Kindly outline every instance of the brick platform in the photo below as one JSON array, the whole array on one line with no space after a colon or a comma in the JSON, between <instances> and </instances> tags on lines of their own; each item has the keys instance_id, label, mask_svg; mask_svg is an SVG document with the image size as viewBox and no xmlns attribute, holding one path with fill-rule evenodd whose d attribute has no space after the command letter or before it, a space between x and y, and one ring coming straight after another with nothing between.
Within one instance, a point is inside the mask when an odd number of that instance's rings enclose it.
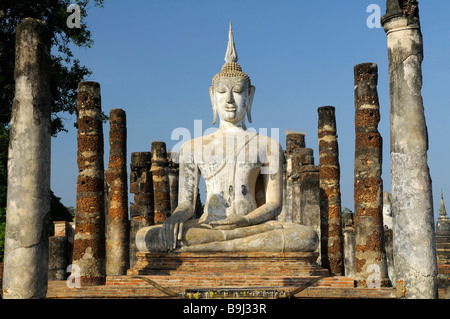
<instances>
[{"instance_id":1,"label":"brick platform","mask_svg":"<svg viewBox=\"0 0 450 319\"><path fill-rule=\"evenodd\" d=\"M233 276L288 276L292 277L305 276L329 276L328 270L319 267L316 261L318 257L318 253L307 253L303 252L293 253L177 253L144 253L140 252L136 254L138 260L135 266L126 273L129 275L173 275L184 276L188 275L203 276L218 276L222 277Z\"/></svg>"},{"instance_id":2,"label":"brick platform","mask_svg":"<svg viewBox=\"0 0 450 319\"><path fill-rule=\"evenodd\" d=\"M182 278L168 278L168 276L146 276L144 277L154 279L158 284L174 293L178 294L178 297L171 297L149 284L140 279L134 278L127 276L120 276L118 277L108 277L104 286L93 286L78 288L68 288L65 281L55 281L49 282L47 297L49 299L163 299L184 298L188 298L188 295L183 294L187 288L192 291L196 289L201 290L204 283L206 289L211 287L210 283L215 283L213 277L209 281L200 282L194 285L186 286L187 282L184 282ZM391 288L360 288L353 287L353 279L342 277L330 277L322 279L311 286L293 296L293 298L310 299L353 299L358 298L369 299L373 298L380 299L395 299L395 289ZM276 291L281 294L275 295L268 294L258 298L278 298L282 297L282 292L288 293L299 287L295 286L271 287L250 287L243 288L248 292L255 291ZM303 283L300 279L295 284ZM264 283L259 281L258 285ZM303 281L307 282L304 277Z\"/></svg>"}]
</instances>

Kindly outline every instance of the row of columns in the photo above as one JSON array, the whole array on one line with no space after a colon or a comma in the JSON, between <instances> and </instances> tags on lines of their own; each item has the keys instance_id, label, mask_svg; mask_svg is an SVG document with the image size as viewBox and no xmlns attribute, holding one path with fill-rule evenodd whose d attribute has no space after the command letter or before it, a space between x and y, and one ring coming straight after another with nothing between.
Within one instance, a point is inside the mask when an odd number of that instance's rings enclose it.
<instances>
[{"instance_id":1,"label":"row of columns","mask_svg":"<svg viewBox=\"0 0 450 319\"><path fill-rule=\"evenodd\" d=\"M388 38L389 77L390 85L391 167L395 283L402 298L437 298L437 271L431 181L427 161L428 139L421 93L423 46L417 3L413 1L387 0L387 14L381 19ZM12 113L8 168L7 222L5 240L5 260L3 286L4 298L44 298L47 290L48 272L48 216L50 197L50 111L51 97L49 87L50 37L44 23L33 19L26 19L17 27L16 38L17 47L15 71L16 93ZM107 254L125 255L113 249L114 236L105 236L109 230L105 224L105 179L103 163L103 133L102 128L100 86L94 82L81 82L78 89L78 146L77 161L79 169L72 268L79 267L82 285L104 284L107 265ZM379 268L382 281L386 279L383 257L383 237L381 233L380 197L382 193L381 168L381 138L376 130L379 119L374 65L365 65L355 67L355 117L356 121L355 170L355 275L359 284L367 283L368 265L375 264ZM344 270L341 217L337 134L334 107L326 106L318 109L319 164L321 261L334 274L343 274ZM168 179L162 176L168 165L162 146L152 146L150 171L156 178L153 182L153 194L154 200L153 223L161 223L170 213L170 196L162 194L169 189ZM109 197L115 199L109 204L107 221L113 225L124 216L123 197L125 181L116 182L119 177L123 179L123 162L113 160L108 170ZM111 158L123 152L123 145L115 145L112 137ZM298 158L291 158L297 163Z\"/></svg>"},{"instance_id":2,"label":"row of columns","mask_svg":"<svg viewBox=\"0 0 450 319\"><path fill-rule=\"evenodd\" d=\"M121 109L110 110L110 132L109 139L110 149L108 169L106 174L107 196L105 196L103 157L103 137L101 117L101 108L100 85L95 82L80 82L78 93L78 158L79 176L77 182L77 199L74 242L72 262L72 273L78 272L83 286L104 284L106 276L125 275L128 269L136 263L135 254L134 235L139 228L155 224L160 224L171 214L171 199L174 206L178 200L170 197L170 189L178 188L176 176L169 179L170 175L177 175L177 164L167 157L165 142L152 142L151 152L132 153L130 181L131 193L135 193L135 202L131 207L131 226L128 217L128 188L126 160L127 153L126 144L127 133L126 126L126 113ZM169 171L169 161L172 167Z\"/></svg>"}]
</instances>

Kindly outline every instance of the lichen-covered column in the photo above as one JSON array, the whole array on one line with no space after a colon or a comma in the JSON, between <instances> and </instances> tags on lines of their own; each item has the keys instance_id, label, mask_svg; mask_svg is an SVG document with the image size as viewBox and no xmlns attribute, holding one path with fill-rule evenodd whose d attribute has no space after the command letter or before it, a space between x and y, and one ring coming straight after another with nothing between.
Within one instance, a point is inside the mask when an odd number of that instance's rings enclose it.
<instances>
[{"instance_id":1,"label":"lichen-covered column","mask_svg":"<svg viewBox=\"0 0 450 319\"><path fill-rule=\"evenodd\" d=\"M377 89L378 79L378 66L374 63L365 63L354 66L355 129L354 191L355 218L354 222L355 234L355 278L358 286L381 287L389 286L390 282L387 273L387 268L384 244L383 219L383 205L382 154L382 138L378 130L378 124L380 120L380 113Z\"/></svg>"},{"instance_id":2,"label":"lichen-covered column","mask_svg":"<svg viewBox=\"0 0 450 319\"><path fill-rule=\"evenodd\" d=\"M49 244L48 233L48 217L50 206L50 171L51 149L50 119L51 95L49 84L50 80L50 35L45 23L39 20L27 18L18 25L16 30L15 83L15 96L12 108L10 138L8 154L8 178L3 290L3 299L14 299L45 298L47 292Z\"/></svg>"},{"instance_id":3,"label":"lichen-covered column","mask_svg":"<svg viewBox=\"0 0 450 319\"><path fill-rule=\"evenodd\" d=\"M154 208L152 175L150 171L151 167L151 152L133 152L131 155L131 161L130 166L131 170L130 175L130 191L134 196L134 202L130 206L131 227L130 242L130 268L132 268L137 262L136 254L137 250L135 242L136 234L140 228L150 226L154 224Z\"/></svg>"},{"instance_id":4,"label":"lichen-covered column","mask_svg":"<svg viewBox=\"0 0 450 319\"><path fill-rule=\"evenodd\" d=\"M343 241L341 223L341 204L340 181L340 174L339 155L335 114L335 108L331 106L318 107L318 131L319 153L320 202L321 220L321 245L322 267L329 269L332 274L337 275L344 275L343 254Z\"/></svg>"},{"instance_id":5,"label":"lichen-covered column","mask_svg":"<svg viewBox=\"0 0 450 319\"><path fill-rule=\"evenodd\" d=\"M288 132L286 135L286 150L288 153L292 153L297 149L304 148L306 147L305 138L305 134L303 133Z\"/></svg>"},{"instance_id":6,"label":"lichen-covered column","mask_svg":"<svg viewBox=\"0 0 450 319\"><path fill-rule=\"evenodd\" d=\"M302 165L300 168L300 176L299 180L300 188L300 201L301 219L299 222L304 225L312 226L320 235L320 185L319 172L320 174L319 166L315 165Z\"/></svg>"},{"instance_id":7,"label":"lichen-covered column","mask_svg":"<svg viewBox=\"0 0 450 319\"><path fill-rule=\"evenodd\" d=\"M169 189L170 195L170 213L172 214L178 205L178 198L179 176L179 154L175 152L168 152L168 158L169 162L168 167Z\"/></svg>"},{"instance_id":8,"label":"lichen-covered column","mask_svg":"<svg viewBox=\"0 0 450 319\"><path fill-rule=\"evenodd\" d=\"M110 149L108 169L107 177L109 186L109 206L107 220L106 247L106 272L107 276L125 275L129 268L129 242L130 230L128 216L128 184L126 159L127 157L127 138L126 115L125 111L121 109L111 109L109 118L110 126L109 139Z\"/></svg>"},{"instance_id":9,"label":"lichen-covered column","mask_svg":"<svg viewBox=\"0 0 450 319\"><path fill-rule=\"evenodd\" d=\"M302 165L300 168L300 176L299 180L300 188L300 202L301 218L300 223L311 227L316 231L320 239L321 235L320 201L320 193L319 166L313 165L313 161L310 165ZM321 264L321 240L316 250L319 254L317 262ZM310 158L309 154L307 157ZM305 148L304 150L309 150Z\"/></svg>"},{"instance_id":10,"label":"lichen-covered column","mask_svg":"<svg viewBox=\"0 0 450 319\"><path fill-rule=\"evenodd\" d=\"M163 142L153 141L151 147L152 158L151 161L151 171L153 179L154 210L154 224L162 224L166 218L170 216L170 201L169 182L167 168L168 170L168 162L166 148L166 144Z\"/></svg>"},{"instance_id":11,"label":"lichen-covered column","mask_svg":"<svg viewBox=\"0 0 450 319\"><path fill-rule=\"evenodd\" d=\"M387 35L389 70L390 100L390 129L392 202L394 250L394 265L396 272L396 287L405 298L437 298L437 271L432 190L432 183L427 162L428 136L424 112L424 107L421 93L422 79L423 42L420 25L417 1L405 0L387 0L387 13L382 18L382 24Z\"/></svg>"},{"instance_id":12,"label":"lichen-covered column","mask_svg":"<svg viewBox=\"0 0 450 319\"><path fill-rule=\"evenodd\" d=\"M71 250L69 238L69 235L67 231L68 227L70 227L66 221L54 221L54 236L49 237L49 254L48 277L49 281L61 280L65 280L68 275L66 271L67 267L70 263L71 254Z\"/></svg>"},{"instance_id":13,"label":"lichen-covered column","mask_svg":"<svg viewBox=\"0 0 450 319\"><path fill-rule=\"evenodd\" d=\"M81 274L81 286L87 286L104 284L106 279L105 228L104 177L104 163L103 159L104 151L103 131L101 115L101 96L99 83L93 82L79 82L78 89L77 109L78 113L78 133L77 137L78 145L77 160L79 172L77 180L77 190L74 244L72 262L72 275Z\"/></svg>"},{"instance_id":14,"label":"lichen-covered column","mask_svg":"<svg viewBox=\"0 0 450 319\"><path fill-rule=\"evenodd\" d=\"M353 222L354 213L344 212L342 217L343 223L343 231L344 253L344 263L345 275L346 277L355 278L355 239L354 220Z\"/></svg>"},{"instance_id":15,"label":"lichen-covered column","mask_svg":"<svg viewBox=\"0 0 450 319\"><path fill-rule=\"evenodd\" d=\"M286 150L284 153L285 163L283 166L283 202L282 211L277 218L279 221L290 222L300 222L301 217L300 198L299 172L300 168L300 157L298 151L299 150L305 147L305 135L302 133L288 132L286 135Z\"/></svg>"}]
</instances>

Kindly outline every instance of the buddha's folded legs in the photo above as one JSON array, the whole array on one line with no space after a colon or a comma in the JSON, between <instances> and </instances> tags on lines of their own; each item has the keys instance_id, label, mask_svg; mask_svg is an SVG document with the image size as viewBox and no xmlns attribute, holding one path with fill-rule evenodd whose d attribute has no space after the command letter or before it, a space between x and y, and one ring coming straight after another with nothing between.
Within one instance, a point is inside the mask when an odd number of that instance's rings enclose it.
<instances>
[{"instance_id":1,"label":"buddha's folded legs","mask_svg":"<svg viewBox=\"0 0 450 319\"><path fill-rule=\"evenodd\" d=\"M317 233L310 227L297 224L274 221L269 221L262 224L228 230L223 230L203 228L193 220L185 224L187 224L183 233L183 240L180 247L175 251L182 252L293 252L312 252L317 248L319 241ZM160 226L151 226L139 230L136 239L136 244L139 251L157 252L166 251L164 247L159 244L159 232Z\"/></svg>"},{"instance_id":2,"label":"buddha's folded legs","mask_svg":"<svg viewBox=\"0 0 450 319\"><path fill-rule=\"evenodd\" d=\"M317 233L310 227L303 225L270 221L264 224L230 230L213 230L193 228L187 231L188 238L185 242L189 245L184 245L177 251L184 252L301 252L313 252L318 246L319 241ZM194 244L189 239L189 233L205 233L205 230L220 233L221 235L217 234L217 237L221 237L221 240L210 242Z\"/></svg>"}]
</instances>

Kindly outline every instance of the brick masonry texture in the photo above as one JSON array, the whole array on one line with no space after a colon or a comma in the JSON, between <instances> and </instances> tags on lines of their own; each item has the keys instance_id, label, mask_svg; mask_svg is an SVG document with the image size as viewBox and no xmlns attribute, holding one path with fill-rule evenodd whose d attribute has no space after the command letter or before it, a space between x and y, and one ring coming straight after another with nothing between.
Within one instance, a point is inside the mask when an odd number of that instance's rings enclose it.
<instances>
[{"instance_id":1,"label":"brick masonry texture","mask_svg":"<svg viewBox=\"0 0 450 319\"><path fill-rule=\"evenodd\" d=\"M318 125L319 159L320 201L321 231L321 253L322 265L336 275L341 275L344 273L343 256L343 238L341 226L341 206L340 183L340 171L335 110L334 106L324 106L318 108Z\"/></svg>"},{"instance_id":2,"label":"brick masonry texture","mask_svg":"<svg viewBox=\"0 0 450 319\"><path fill-rule=\"evenodd\" d=\"M383 181L381 177L382 171L382 138L378 130L378 124L380 120L380 110L378 102L377 84L378 80L378 69L376 63L364 63L354 66L355 128L354 189L355 219L355 278L359 286L366 286L368 278L373 272L373 265L377 266L380 277L380 283L383 287L391 284L387 274L387 266L384 248L382 209L383 202Z\"/></svg>"},{"instance_id":3,"label":"brick masonry texture","mask_svg":"<svg viewBox=\"0 0 450 319\"><path fill-rule=\"evenodd\" d=\"M105 251L105 221L104 182L104 164L103 160L104 148L101 114L101 104L100 85L95 82L81 82L78 86L77 108L78 114L78 132L77 137L78 143L77 160L79 171L77 182L77 189L74 246L72 260L81 272L81 280L84 285L96 285L104 283L105 277L106 256Z\"/></svg>"}]
</instances>

